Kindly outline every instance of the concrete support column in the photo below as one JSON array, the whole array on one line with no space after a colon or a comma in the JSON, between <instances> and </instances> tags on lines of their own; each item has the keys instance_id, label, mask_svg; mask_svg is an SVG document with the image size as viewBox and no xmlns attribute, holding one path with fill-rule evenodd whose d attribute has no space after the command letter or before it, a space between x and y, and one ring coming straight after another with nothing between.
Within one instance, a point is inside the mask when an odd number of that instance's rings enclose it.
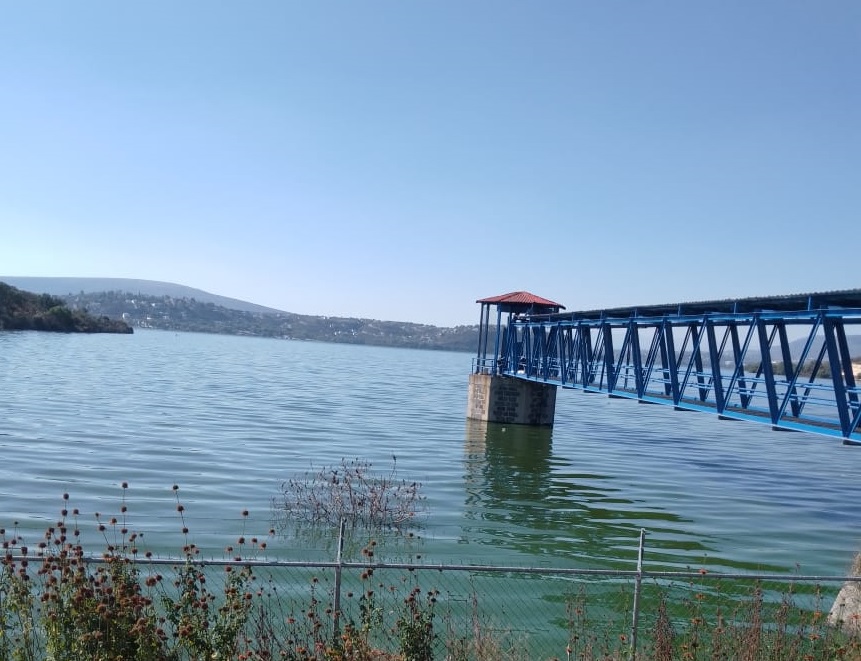
<instances>
[{"instance_id":1,"label":"concrete support column","mask_svg":"<svg viewBox=\"0 0 861 661\"><path fill-rule=\"evenodd\" d=\"M467 410L467 418L491 422L540 426L552 426L554 421L556 397L556 386L551 384L538 383L510 377L490 374L470 374Z\"/></svg>"}]
</instances>

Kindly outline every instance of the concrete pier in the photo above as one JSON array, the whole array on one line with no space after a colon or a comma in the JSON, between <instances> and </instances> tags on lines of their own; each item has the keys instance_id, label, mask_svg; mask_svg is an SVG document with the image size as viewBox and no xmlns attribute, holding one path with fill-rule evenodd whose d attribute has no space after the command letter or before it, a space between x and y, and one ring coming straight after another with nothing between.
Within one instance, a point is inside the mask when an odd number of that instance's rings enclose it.
<instances>
[{"instance_id":1,"label":"concrete pier","mask_svg":"<svg viewBox=\"0 0 861 661\"><path fill-rule=\"evenodd\" d=\"M556 398L556 385L539 383L504 376L478 373L472 373L469 378L467 417L474 420L512 424L520 424L536 426L552 426L554 421Z\"/></svg>"}]
</instances>

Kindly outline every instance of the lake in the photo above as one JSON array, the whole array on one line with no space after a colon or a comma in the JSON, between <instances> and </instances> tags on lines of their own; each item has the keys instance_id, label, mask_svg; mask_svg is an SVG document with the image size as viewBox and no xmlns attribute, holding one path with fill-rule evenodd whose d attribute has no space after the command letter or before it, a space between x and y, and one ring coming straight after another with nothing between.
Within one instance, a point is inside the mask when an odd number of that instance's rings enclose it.
<instances>
[{"instance_id":1,"label":"lake","mask_svg":"<svg viewBox=\"0 0 861 661\"><path fill-rule=\"evenodd\" d=\"M145 545L162 555L179 555L184 524L203 552L218 557L239 531L264 535L271 526L271 503L285 480L348 458L364 458L382 473L396 465L398 477L420 482L427 501L419 541L403 553L431 562L631 569L640 528L647 528L647 567L844 574L860 545L861 515L856 503L861 474L861 450L815 434L773 432L767 427L568 390L558 392L556 424L552 430L476 423L465 419L470 354L138 330L133 336L0 332L0 527L17 528L29 543L39 539L63 506L62 493L70 494L69 507L78 508L86 536L94 530L94 514L118 515L125 490L130 528L144 533ZM273 538L266 552L270 557L331 559L331 538L316 539ZM175 483L185 510L183 523L176 511Z\"/></svg>"}]
</instances>

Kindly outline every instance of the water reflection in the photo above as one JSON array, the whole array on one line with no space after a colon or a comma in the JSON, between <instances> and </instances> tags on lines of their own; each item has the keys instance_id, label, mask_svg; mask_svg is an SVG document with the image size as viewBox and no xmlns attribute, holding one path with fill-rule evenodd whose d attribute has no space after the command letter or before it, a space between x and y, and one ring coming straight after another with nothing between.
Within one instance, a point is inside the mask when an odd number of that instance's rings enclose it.
<instances>
[{"instance_id":1,"label":"water reflection","mask_svg":"<svg viewBox=\"0 0 861 661\"><path fill-rule=\"evenodd\" d=\"M701 541L685 532L684 520L674 513L627 496L625 486L614 478L578 467L576 460L553 455L552 428L506 425L468 420L466 430L465 488L466 494L462 537L469 542L492 546L498 550L514 551L532 563L545 556L547 564L592 567L630 568L636 557L636 547L640 529L645 526L650 534L650 558L652 563L671 562L678 555L705 554L708 550Z\"/></svg>"}]
</instances>

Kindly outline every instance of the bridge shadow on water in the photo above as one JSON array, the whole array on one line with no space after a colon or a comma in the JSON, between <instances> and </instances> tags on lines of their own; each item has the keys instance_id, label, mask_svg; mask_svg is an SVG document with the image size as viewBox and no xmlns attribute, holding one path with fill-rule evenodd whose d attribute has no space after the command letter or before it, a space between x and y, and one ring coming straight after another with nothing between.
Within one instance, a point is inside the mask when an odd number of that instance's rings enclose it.
<instances>
[{"instance_id":1,"label":"bridge shadow on water","mask_svg":"<svg viewBox=\"0 0 861 661\"><path fill-rule=\"evenodd\" d=\"M463 538L470 542L494 547L487 555L496 563L506 561L510 563L618 569L635 569L640 528L647 528L647 561L650 568L687 566L710 554L708 541L686 530L686 521L677 514L626 495L625 486L610 475L578 469L575 459L554 455L552 428L500 424L467 420L465 444L466 460Z\"/></svg>"}]
</instances>

